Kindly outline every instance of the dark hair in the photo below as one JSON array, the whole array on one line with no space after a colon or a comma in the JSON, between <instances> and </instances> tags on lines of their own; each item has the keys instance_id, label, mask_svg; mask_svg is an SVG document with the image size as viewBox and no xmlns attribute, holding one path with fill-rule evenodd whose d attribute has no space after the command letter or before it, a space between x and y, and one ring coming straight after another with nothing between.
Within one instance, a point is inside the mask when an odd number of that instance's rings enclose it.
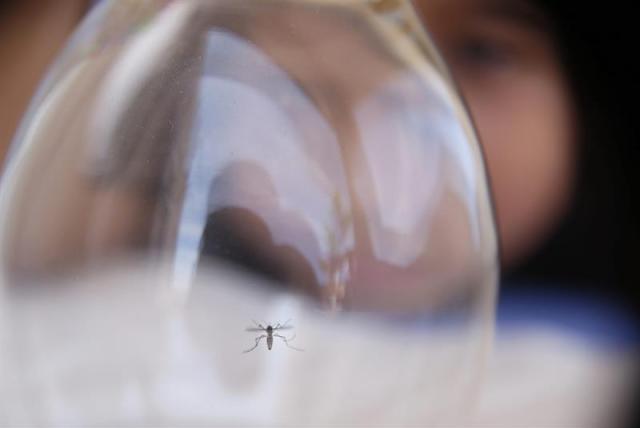
<instances>
[{"instance_id":1,"label":"dark hair","mask_svg":"<svg viewBox=\"0 0 640 428\"><path fill-rule=\"evenodd\" d=\"M558 48L567 72L578 112L579 134L579 152L577 186L570 210L552 238L527 262L506 276L512 282L544 280L551 287L572 287L605 294L632 305L632 309L640 309L640 260L636 260L639 238L636 182L640 182L638 136L637 98L640 93L637 78L639 74L633 63L636 50L636 40L630 20L634 18L626 6L604 8L599 3L581 2L559 2L555 0L536 0L549 18L558 43Z\"/></svg>"}]
</instances>

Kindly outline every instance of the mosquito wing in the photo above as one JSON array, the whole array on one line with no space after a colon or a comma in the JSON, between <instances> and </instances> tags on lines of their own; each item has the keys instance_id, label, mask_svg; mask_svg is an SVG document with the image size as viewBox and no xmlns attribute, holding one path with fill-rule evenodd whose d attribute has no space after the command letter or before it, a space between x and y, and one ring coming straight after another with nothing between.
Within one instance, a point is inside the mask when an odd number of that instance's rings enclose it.
<instances>
[{"instance_id":1,"label":"mosquito wing","mask_svg":"<svg viewBox=\"0 0 640 428\"><path fill-rule=\"evenodd\" d=\"M264 332L264 329L256 327L249 327L245 329L245 331L250 332Z\"/></svg>"},{"instance_id":2,"label":"mosquito wing","mask_svg":"<svg viewBox=\"0 0 640 428\"><path fill-rule=\"evenodd\" d=\"M280 326L276 328L273 329L275 330L290 330L294 328L294 326L288 325L283 325L285 326Z\"/></svg>"}]
</instances>

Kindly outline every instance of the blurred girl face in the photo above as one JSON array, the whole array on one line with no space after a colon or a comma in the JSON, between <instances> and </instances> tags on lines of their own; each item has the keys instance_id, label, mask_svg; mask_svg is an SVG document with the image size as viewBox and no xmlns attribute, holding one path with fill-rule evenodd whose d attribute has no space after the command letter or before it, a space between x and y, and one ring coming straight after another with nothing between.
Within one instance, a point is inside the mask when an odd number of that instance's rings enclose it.
<instances>
[{"instance_id":1,"label":"blurred girl face","mask_svg":"<svg viewBox=\"0 0 640 428\"><path fill-rule=\"evenodd\" d=\"M574 127L571 104L557 52L543 15L531 4L523 0L414 0L449 65L467 102L484 145L497 211L504 261L508 267L529 254L547 237L567 206L572 186L574 151ZM15 74L6 76L0 74L0 87L6 88L7 103L0 103L0 110L9 109L7 126L0 126L0 145L5 146L40 74L23 72L16 61ZM62 36L75 20L61 19L46 8L39 8L42 16L63 24ZM78 17L81 9L88 3L84 0L64 2L69 8L69 17ZM23 64L31 70L41 70L55 51L52 47L37 65ZM24 86L16 85L16 75L34 76ZM59 6L59 2L47 1L42 4ZM55 38L48 36L52 40L63 41L63 36Z\"/></svg>"},{"instance_id":2,"label":"blurred girl face","mask_svg":"<svg viewBox=\"0 0 640 428\"><path fill-rule=\"evenodd\" d=\"M552 231L567 207L572 189L575 153L573 108L555 44L544 15L529 2L517 0L414 0L416 5L447 62L468 105L483 144L495 201L505 267L509 268L535 250Z\"/></svg>"}]
</instances>

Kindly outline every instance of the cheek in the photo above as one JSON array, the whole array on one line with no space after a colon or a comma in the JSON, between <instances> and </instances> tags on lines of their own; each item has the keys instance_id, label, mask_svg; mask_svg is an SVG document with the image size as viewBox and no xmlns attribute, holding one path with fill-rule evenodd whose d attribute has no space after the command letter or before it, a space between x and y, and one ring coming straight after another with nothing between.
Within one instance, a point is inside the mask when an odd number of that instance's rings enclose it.
<instances>
[{"instance_id":1,"label":"cheek","mask_svg":"<svg viewBox=\"0 0 640 428\"><path fill-rule=\"evenodd\" d=\"M534 75L505 76L498 82L482 85L461 81L461 88L467 99L485 150L495 200L503 254L503 260L507 268L528 255L546 238L565 212L571 194L574 171L573 119L569 100L559 75Z\"/></svg>"}]
</instances>

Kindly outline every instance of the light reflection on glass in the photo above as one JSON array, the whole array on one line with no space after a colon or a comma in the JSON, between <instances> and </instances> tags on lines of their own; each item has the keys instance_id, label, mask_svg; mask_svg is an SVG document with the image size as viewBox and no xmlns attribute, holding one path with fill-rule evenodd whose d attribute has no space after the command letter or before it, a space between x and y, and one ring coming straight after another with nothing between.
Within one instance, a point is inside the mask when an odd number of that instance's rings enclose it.
<instances>
[{"instance_id":1,"label":"light reflection on glass","mask_svg":"<svg viewBox=\"0 0 640 428\"><path fill-rule=\"evenodd\" d=\"M24 124L0 188L0 273L2 277L2 306L12 307L5 324L21 334L5 339L32 360L6 359L26 369L50 370L50 390L35 378L24 379L24 397L38 393L46 407L59 400L63 422L79 422L107 412L88 390L128 416L123 420L202 420L279 423L367 420L373 407L388 412L378 421L433 421L453 410L474 389L491 334L497 272L496 236L481 155L462 104L427 38L419 27L408 2L401 1L391 20L377 12L378 3L280 0L157 1L106 2L80 31L95 47L75 39L54 68ZM266 351L241 359L239 355L254 339L242 334L252 319L282 322L293 317L305 356ZM243 417L240 409L251 408L257 419ZM362 395L362 400L341 408L343 401ZM46 351L57 365L38 359Z\"/></svg>"}]
</instances>

